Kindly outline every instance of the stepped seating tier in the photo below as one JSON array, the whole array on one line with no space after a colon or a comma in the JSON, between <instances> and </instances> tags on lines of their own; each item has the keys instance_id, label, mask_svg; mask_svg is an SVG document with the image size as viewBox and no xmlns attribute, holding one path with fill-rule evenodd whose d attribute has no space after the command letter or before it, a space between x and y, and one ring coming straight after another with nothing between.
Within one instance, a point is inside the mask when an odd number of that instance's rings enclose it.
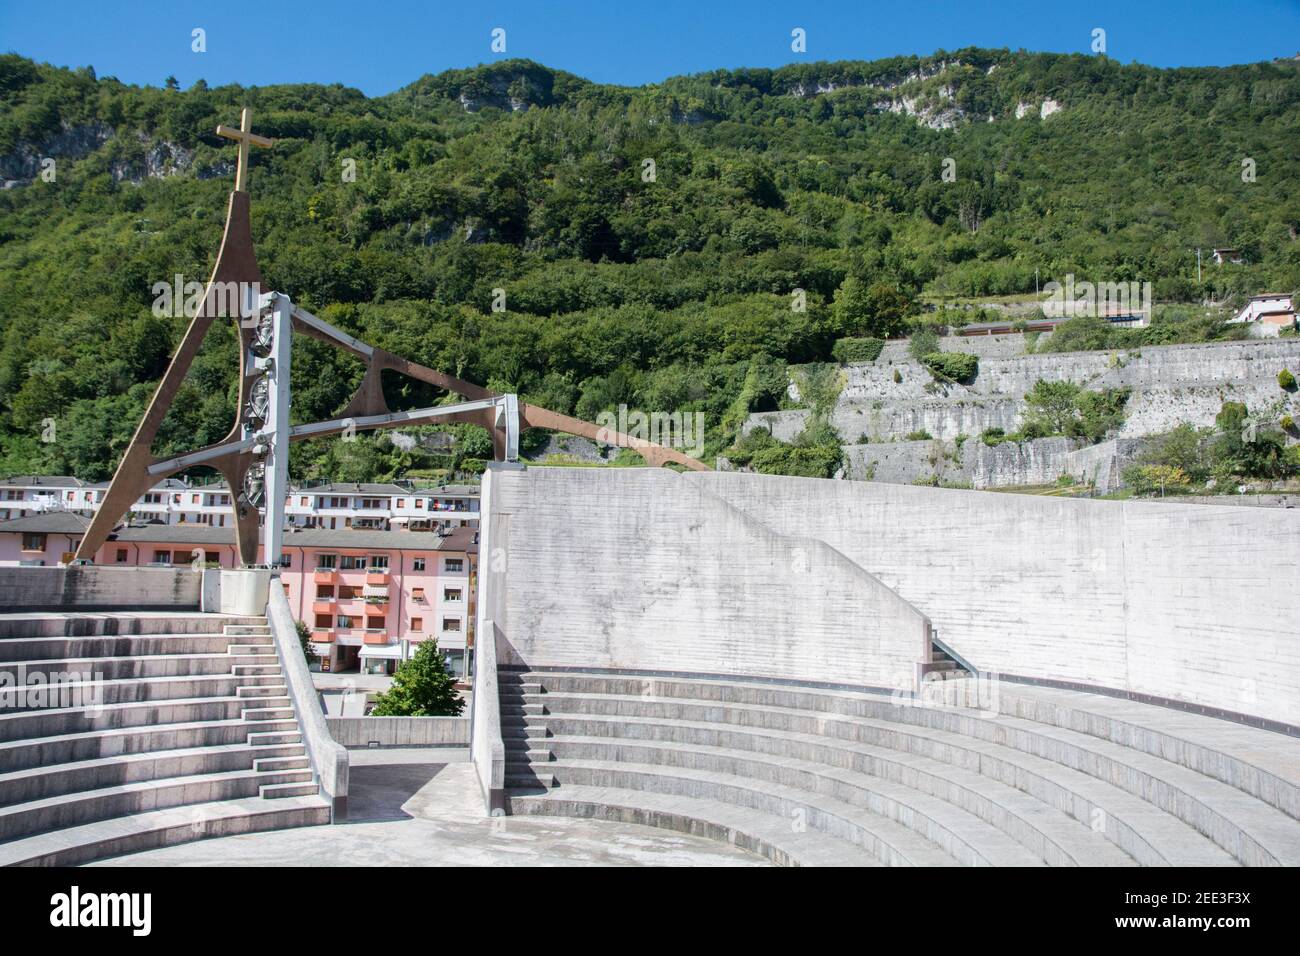
<instances>
[{"instance_id":1,"label":"stepped seating tier","mask_svg":"<svg viewBox=\"0 0 1300 956\"><path fill-rule=\"evenodd\" d=\"M725 840L785 865L1294 865L1300 862L1300 759L1294 738L1206 717L1094 694L1000 683L993 708L970 705L989 689L970 677L946 681L943 702L781 683L601 672L501 669L500 706L510 812L520 814L555 814L642 823Z\"/></svg>"},{"instance_id":2,"label":"stepped seating tier","mask_svg":"<svg viewBox=\"0 0 1300 956\"><path fill-rule=\"evenodd\" d=\"M311 768L266 619L209 615L69 615L61 616L11 616L0 620L0 671L14 686L0 689L0 865L64 865L201 838L330 822L330 809ZM41 694L30 693L32 674L56 681Z\"/></svg>"}]
</instances>

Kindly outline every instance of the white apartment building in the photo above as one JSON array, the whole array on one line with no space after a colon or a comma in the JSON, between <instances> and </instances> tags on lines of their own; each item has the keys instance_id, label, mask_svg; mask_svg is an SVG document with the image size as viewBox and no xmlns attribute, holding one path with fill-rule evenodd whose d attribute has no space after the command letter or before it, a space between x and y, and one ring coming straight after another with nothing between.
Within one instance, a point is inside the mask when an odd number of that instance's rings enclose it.
<instances>
[{"instance_id":1,"label":"white apartment building","mask_svg":"<svg viewBox=\"0 0 1300 956\"><path fill-rule=\"evenodd\" d=\"M377 530L449 531L459 527L477 527L479 515L479 490L477 486L457 485L428 489L416 489L409 482L396 483L336 483L296 488L291 491L286 509L287 520L292 527L331 529L349 528Z\"/></svg>"},{"instance_id":2,"label":"white apartment building","mask_svg":"<svg viewBox=\"0 0 1300 956\"><path fill-rule=\"evenodd\" d=\"M286 511L290 528L427 531L448 532L460 527L477 527L479 515L479 487L471 485L453 485L417 490L411 482L388 483L334 483L292 488L286 500ZM127 517L132 520L171 525L200 525L219 528L232 526L232 493L226 482L193 483L169 477L141 496ZM88 483L74 477L21 475L0 480L0 520L12 520L32 514L61 511L91 515L98 509L108 489L108 482Z\"/></svg>"}]
</instances>

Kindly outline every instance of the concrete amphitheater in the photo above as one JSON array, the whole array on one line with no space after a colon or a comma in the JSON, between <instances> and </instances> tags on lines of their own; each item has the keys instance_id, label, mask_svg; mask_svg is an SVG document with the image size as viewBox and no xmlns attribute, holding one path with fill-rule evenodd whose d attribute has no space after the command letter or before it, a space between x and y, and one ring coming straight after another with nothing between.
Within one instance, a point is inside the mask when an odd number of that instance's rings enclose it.
<instances>
[{"instance_id":1,"label":"concrete amphitheater","mask_svg":"<svg viewBox=\"0 0 1300 956\"><path fill-rule=\"evenodd\" d=\"M384 755L350 753L331 738L282 593L275 581L249 592L245 572L99 568L16 568L0 572L0 611L0 639L0 863L501 865L1262 866L1300 864L1300 695L1296 691L1300 516L1286 510L1043 498L893 485L648 469L525 469L500 464L484 480L473 710L459 728L469 750L385 769L366 765ZM99 674L100 699L53 706L19 696L8 679L31 669Z\"/></svg>"},{"instance_id":2,"label":"concrete amphitheater","mask_svg":"<svg viewBox=\"0 0 1300 956\"><path fill-rule=\"evenodd\" d=\"M718 473L497 469L486 481L480 614L479 693L475 700L474 759L489 813L580 817L647 825L733 843L780 865L1219 866L1300 864L1300 697L1291 678L1300 662L1300 601L1290 583L1300 566L1300 517L1290 512L1160 503L1075 501L926 488Z\"/></svg>"}]
</instances>

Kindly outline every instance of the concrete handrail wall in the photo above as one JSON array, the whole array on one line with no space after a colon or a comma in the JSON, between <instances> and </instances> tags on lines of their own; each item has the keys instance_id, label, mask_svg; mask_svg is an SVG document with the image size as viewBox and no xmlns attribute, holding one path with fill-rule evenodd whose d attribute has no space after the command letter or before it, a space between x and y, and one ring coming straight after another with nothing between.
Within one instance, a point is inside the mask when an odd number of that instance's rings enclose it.
<instances>
[{"instance_id":1,"label":"concrete handrail wall","mask_svg":"<svg viewBox=\"0 0 1300 956\"><path fill-rule=\"evenodd\" d=\"M508 623L495 616L502 639L498 652L502 666L579 667L779 679L910 691L917 686L918 666L931 660L929 619L918 608L830 544L795 531L777 532L716 495L705 485L664 469L627 469L541 469L493 474L495 510L510 521L508 546L493 545L483 558L509 562ZM785 507L802 513L802 503L792 499Z\"/></svg>"},{"instance_id":2,"label":"concrete handrail wall","mask_svg":"<svg viewBox=\"0 0 1300 956\"><path fill-rule=\"evenodd\" d=\"M266 613L289 695L294 707L309 762L321 788L331 803L331 814L334 822L346 819L349 776L349 761L347 750L332 738L301 645L282 582L278 578L271 581Z\"/></svg>"},{"instance_id":3,"label":"concrete handrail wall","mask_svg":"<svg viewBox=\"0 0 1300 956\"><path fill-rule=\"evenodd\" d=\"M365 716L353 717L342 717L328 716L326 721L332 737L338 743L346 748L389 747L464 747L470 744L470 721L468 717Z\"/></svg>"},{"instance_id":4,"label":"concrete handrail wall","mask_svg":"<svg viewBox=\"0 0 1300 956\"><path fill-rule=\"evenodd\" d=\"M509 539L509 517L501 507L496 489L500 466L490 465L484 476L481 490L477 617L475 629L473 692L470 720L471 758L478 776L487 812L493 814L505 813L505 754L500 721L498 658L499 622L504 625L506 605L506 566L495 557L504 553Z\"/></svg>"},{"instance_id":5,"label":"concrete handrail wall","mask_svg":"<svg viewBox=\"0 0 1300 956\"><path fill-rule=\"evenodd\" d=\"M496 646L497 640L495 623L489 620L480 627L475 652L476 673L474 686L471 737L471 755L484 797L486 810L491 815L505 809L505 754L501 731Z\"/></svg>"},{"instance_id":6,"label":"concrete handrail wall","mask_svg":"<svg viewBox=\"0 0 1300 956\"><path fill-rule=\"evenodd\" d=\"M0 567L0 612L45 610L99 609L160 610L200 610L203 575L190 567L125 567L75 565L64 567L12 566Z\"/></svg>"}]
</instances>

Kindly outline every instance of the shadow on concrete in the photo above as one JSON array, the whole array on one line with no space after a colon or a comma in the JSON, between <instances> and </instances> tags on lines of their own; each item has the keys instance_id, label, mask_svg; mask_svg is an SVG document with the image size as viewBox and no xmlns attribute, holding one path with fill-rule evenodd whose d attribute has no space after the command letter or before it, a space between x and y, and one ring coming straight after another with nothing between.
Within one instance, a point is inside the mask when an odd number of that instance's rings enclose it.
<instances>
[{"instance_id":1,"label":"shadow on concrete","mask_svg":"<svg viewBox=\"0 0 1300 956\"><path fill-rule=\"evenodd\" d=\"M414 814L402 809L407 802L446 768L447 763L419 762L401 762L352 766L349 777L348 824L412 819Z\"/></svg>"}]
</instances>

